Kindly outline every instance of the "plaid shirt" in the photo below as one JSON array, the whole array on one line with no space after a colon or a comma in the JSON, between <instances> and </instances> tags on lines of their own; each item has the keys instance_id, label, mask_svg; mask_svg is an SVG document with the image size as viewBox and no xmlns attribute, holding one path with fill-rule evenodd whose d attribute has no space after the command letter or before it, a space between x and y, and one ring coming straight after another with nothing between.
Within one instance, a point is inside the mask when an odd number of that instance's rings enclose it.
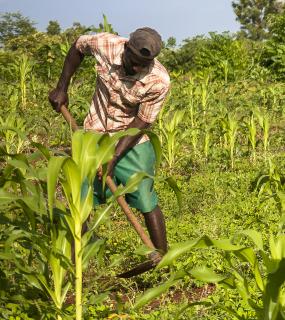
<instances>
[{"instance_id":1,"label":"plaid shirt","mask_svg":"<svg viewBox=\"0 0 285 320\"><path fill-rule=\"evenodd\" d=\"M131 76L126 75L122 65L122 54L124 50L124 44L129 40L119 36L107 33L102 33L95 35L84 35L79 37L76 43L76 48L85 55L93 55L96 59L97 63L96 67L97 71L97 75L96 90L94 94L89 112L84 121L84 128L101 132L116 132L126 129L136 116L145 122L150 123L154 122L160 110L169 90L170 83L169 76L165 68L155 58L147 71ZM145 134L140 140L139 143L149 140Z\"/></svg>"}]
</instances>

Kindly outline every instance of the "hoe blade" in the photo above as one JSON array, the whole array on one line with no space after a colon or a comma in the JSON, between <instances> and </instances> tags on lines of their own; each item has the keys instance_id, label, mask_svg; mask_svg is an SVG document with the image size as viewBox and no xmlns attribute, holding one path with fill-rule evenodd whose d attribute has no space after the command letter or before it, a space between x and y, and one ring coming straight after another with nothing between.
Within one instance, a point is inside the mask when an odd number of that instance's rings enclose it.
<instances>
[{"instance_id":1,"label":"hoe blade","mask_svg":"<svg viewBox=\"0 0 285 320\"><path fill-rule=\"evenodd\" d=\"M148 271L154 268L157 265L152 260L148 260L148 261L142 263L138 265L132 269L129 270L123 273L117 275L118 278L130 278L134 276L136 276L143 273Z\"/></svg>"}]
</instances>

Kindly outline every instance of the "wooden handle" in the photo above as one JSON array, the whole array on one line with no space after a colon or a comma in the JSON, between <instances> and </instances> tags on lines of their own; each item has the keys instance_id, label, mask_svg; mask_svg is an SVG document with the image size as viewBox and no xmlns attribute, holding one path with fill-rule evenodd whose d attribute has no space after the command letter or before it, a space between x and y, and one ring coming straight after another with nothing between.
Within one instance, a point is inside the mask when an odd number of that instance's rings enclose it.
<instances>
[{"instance_id":1,"label":"wooden handle","mask_svg":"<svg viewBox=\"0 0 285 320\"><path fill-rule=\"evenodd\" d=\"M133 226L138 234L145 245L151 249L155 250L155 248L152 242L145 232L143 228L138 220L130 208L123 196L118 196L117 201L120 206L130 222ZM107 176L106 181L107 186L108 186L112 193L115 193L117 189L116 185L110 176Z\"/></svg>"},{"instance_id":2,"label":"wooden handle","mask_svg":"<svg viewBox=\"0 0 285 320\"><path fill-rule=\"evenodd\" d=\"M73 118L65 105L62 105L60 110L62 114L65 119L70 125L73 131L75 131L79 129L79 128L74 118Z\"/></svg>"},{"instance_id":3,"label":"wooden handle","mask_svg":"<svg viewBox=\"0 0 285 320\"><path fill-rule=\"evenodd\" d=\"M140 223L130 208L123 196L119 196L118 198L117 196L117 201L120 206L130 222L145 245L151 249L155 251L155 247L152 242L150 238L148 237ZM79 128L74 118L73 118L68 110L65 105L62 105L60 110L62 114L65 119L70 125L73 131L75 131L79 129ZM107 176L106 181L107 186L108 186L112 193L116 193L117 187L110 176Z\"/></svg>"}]
</instances>

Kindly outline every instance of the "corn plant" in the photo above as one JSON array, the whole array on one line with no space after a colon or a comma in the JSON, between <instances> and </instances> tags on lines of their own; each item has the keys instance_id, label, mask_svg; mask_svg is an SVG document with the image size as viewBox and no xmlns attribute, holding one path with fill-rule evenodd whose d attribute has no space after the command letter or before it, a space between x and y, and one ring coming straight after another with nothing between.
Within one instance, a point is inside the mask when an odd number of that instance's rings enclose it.
<instances>
[{"instance_id":1,"label":"corn plant","mask_svg":"<svg viewBox=\"0 0 285 320\"><path fill-rule=\"evenodd\" d=\"M186 268L179 270L170 277L169 280L158 287L149 290L141 297L137 301L135 307L140 308L159 295L167 290L185 277L191 277L204 282L215 283L226 290L234 290L238 296L237 298L242 300L246 306L247 310L241 311L233 303L231 307L228 300L221 303L213 303L213 307L220 308L228 313L234 319L244 320L248 319L269 320L285 319L285 298L284 291L282 290L285 279L284 266L285 268L285 235L281 233L276 236L271 235L268 244L269 250L265 250L265 246L262 237L261 233L254 230L245 230L240 233L240 236L245 237L252 241L253 245L234 244L234 239L213 240L206 236L183 243L177 244L173 246L158 265L157 269L172 265L177 258L186 253L194 249L200 249L211 248L220 250L224 255L227 265L226 272L222 273L218 273L204 265L201 265L190 269ZM211 306L212 302L208 300L203 302L191 303L182 309L180 314L188 308L194 305L202 305ZM253 281L250 282L248 272L241 266L248 265Z\"/></svg>"},{"instance_id":2,"label":"corn plant","mask_svg":"<svg viewBox=\"0 0 285 320\"><path fill-rule=\"evenodd\" d=\"M169 168L173 168L174 164L178 162L179 160L178 154L181 148L181 143L188 133L186 132L182 133L182 131L179 127L185 115L185 111L177 110L172 115L171 111L168 115L168 119L164 123L161 131L163 135L163 138L166 143L166 150L163 155L168 164Z\"/></svg>"},{"instance_id":3,"label":"corn plant","mask_svg":"<svg viewBox=\"0 0 285 320\"><path fill-rule=\"evenodd\" d=\"M198 145L199 139L200 128L196 127L192 127L194 128L189 129L189 133L191 138L191 141L193 149L194 156L197 157L199 153Z\"/></svg>"},{"instance_id":4,"label":"corn plant","mask_svg":"<svg viewBox=\"0 0 285 320\"><path fill-rule=\"evenodd\" d=\"M255 189L258 193L258 198L264 197L269 198L273 198L278 205L282 215L285 211L285 178L283 174L277 166L270 160L268 160L269 166L268 173L260 175L256 181Z\"/></svg>"},{"instance_id":5,"label":"corn plant","mask_svg":"<svg viewBox=\"0 0 285 320\"><path fill-rule=\"evenodd\" d=\"M26 141L26 132L27 130L26 125L26 121L14 113L10 113L5 119L1 117L0 118L0 133L4 138L6 149L8 153L20 153L23 149L24 145Z\"/></svg>"},{"instance_id":6,"label":"corn plant","mask_svg":"<svg viewBox=\"0 0 285 320\"><path fill-rule=\"evenodd\" d=\"M145 177L146 173L139 173L130 178L126 186L119 186L117 191L105 207L96 210L94 219L89 230L82 235L82 228L93 208L93 180L99 167L104 166L112 157L118 139L123 135L139 133L137 129L131 129L123 133L119 133L111 137L90 132L85 133L81 131L74 133L72 141L72 156L56 156L50 157L48 151L38 144L33 143L49 161L47 168L36 169L30 165L27 156L19 155L10 155L4 150L0 150L8 162L1 178L0 205L5 205L16 202L28 219L29 224L25 223L23 228L19 229L19 225L8 230L3 253L0 249L0 257L12 262L16 268L29 282L33 286L42 291L52 299L58 319L62 319L62 315L68 316L64 312L64 301L72 284L73 274L75 278L76 306L76 319L82 319L82 270L87 267L89 259L95 255L103 244L102 240L92 239L92 234L101 223L114 204L116 197L135 190L140 181ZM32 250L28 259L34 263L27 262L25 256L18 251L19 247L23 249L28 245ZM153 134L151 138L158 160L162 152L158 148L158 138ZM56 199L57 181L60 183L65 199ZM73 270L71 248L73 242L75 249L75 270ZM49 210L47 210L44 192L47 188ZM47 175L47 186L43 182ZM173 185L171 178L168 184ZM33 154L33 161L37 154ZM38 230L39 223L42 227Z\"/></svg>"},{"instance_id":7,"label":"corn plant","mask_svg":"<svg viewBox=\"0 0 285 320\"><path fill-rule=\"evenodd\" d=\"M254 112L251 112L250 116L249 117L245 122L248 132L248 139L250 143L252 151L252 159L255 164L256 160L256 153L257 135L257 130L255 120Z\"/></svg>"},{"instance_id":8,"label":"corn plant","mask_svg":"<svg viewBox=\"0 0 285 320\"><path fill-rule=\"evenodd\" d=\"M210 76L208 75L206 76L204 76L203 80L199 86L198 85L197 92L198 96L200 96L200 102L204 119L205 121L206 113L206 112L210 96L210 89L209 84Z\"/></svg>"},{"instance_id":9,"label":"corn plant","mask_svg":"<svg viewBox=\"0 0 285 320\"><path fill-rule=\"evenodd\" d=\"M236 119L232 115L228 113L221 121L222 128L223 130L224 142L225 146L229 151L231 163L231 167L233 170L234 166L234 157L235 145L237 136L238 128L238 123Z\"/></svg>"},{"instance_id":10,"label":"corn plant","mask_svg":"<svg viewBox=\"0 0 285 320\"><path fill-rule=\"evenodd\" d=\"M46 183L45 185L46 173L46 167L34 167L29 163L38 159L43 155L49 159L49 153L47 149L40 145L36 144L31 144L39 150L32 155L15 155L7 154L3 148L1 156L7 158L7 165L4 169L1 176L0 202L0 206L6 206L9 204L13 204L20 208L23 215L23 222L21 225L17 219L15 224L12 219L9 226L5 242L4 251L0 253L14 264L17 272L27 279L29 284L35 287L43 292L52 299L58 319L61 319L62 308L67 293L71 285L71 278L66 271L71 270L70 247L70 238L69 233L61 213L57 211L55 222L49 221L45 197ZM6 219L13 217L13 213L8 211ZM26 260L23 250L29 258ZM45 226L39 229L39 225ZM51 305L49 309L54 309Z\"/></svg>"},{"instance_id":11,"label":"corn plant","mask_svg":"<svg viewBox=\"0 0 285 320\"><path fill-rule=\"evenodd\" d=\"M263 148L264 154L266 154L268 150L269 144L269 139L270 125L270 121L268 113L263 113L256 111L255 113L258 119L260 127L262 128L263 137L262 142L263 140Z\"/></svg>"},{"instance_id":12,"label":"corn plant","mask_svg":"<svg viewBox=\"0 0 285 320\"><path fill-rule=\"evenodd\" d=\"M27 99L27 82L29 79L33 68L33 64L29 58L28 56L23 54L23 55L19 57L18 61L17 61L13 64L12 65L12 69L18 76L20 92L21 92L21 99L22 107L24 108L26 107Z\"/></svg>"},{"instance_id":13,"label":"corn plant","mask_svg":"<svg viewBox=\"0 0 285 320\"><path fill-rule=\"evenodd\" d=\"M226 83L228 82L229 66L229 61L227 60L221 60L220 65L223 71L224 77L224 82Z\"/></svg>"},{"instance_id":14,"label":"corn plant","mask_svg":"<svg viewBox=\"0 0 285 320\"><path fill-rule=\"evenodd\" d=\"M73 136L72 141L72 157L67 156L59 157L53 157L49 160L48 171L48 192L50 219L54 221L54 204L57 179L61 186L71 214L65 215L65 219L70 230L73 238L75 250L75 278L76 308L76 320L82 320L82 276L83 268L87 266L88 259L98 250L98 241L92 242L92 234L102 219L110 210L114 202L114 197L132 191L144 176L144 173L135 175L130 179L125 187L119 188L117 192L105 208L96 211L96 217L95 222L86 233L82 236L82 229L93 208L93 181L98 169L102 166L104 167L107 163L112 158L116 143L121 136L134 133L138 133L138 129L130 129L124 133L119 133L111 137L107 135L104 136L90 132L85 133L81 131L77 131Z\"/></svg>"}]
</instances>

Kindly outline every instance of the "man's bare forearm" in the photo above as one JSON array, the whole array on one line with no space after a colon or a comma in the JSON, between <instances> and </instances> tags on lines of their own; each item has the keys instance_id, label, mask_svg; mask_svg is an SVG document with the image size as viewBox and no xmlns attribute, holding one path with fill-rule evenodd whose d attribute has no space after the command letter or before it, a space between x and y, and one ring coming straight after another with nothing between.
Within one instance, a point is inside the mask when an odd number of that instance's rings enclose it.
<instances>
[{"instance_id":1,"label":"man's bare forearm","mask_svg":"<svg viewBox=\"0 0 285 320\"><path fill-rule=\"evenodd\" d=\"M115 157L119 159L120 158L130 149L135 146L141 137L142 137L143 133L140 133L134 136L126 136L120 139L116 147L115 153ZM150 123L145 122L139 118L137 117L129 124L128 128L130 128L147 129L150 125Z\"/></svg>"},{"instance_id":2,"label":"man's bare forearm","mask_svg":"<svg viewBox=\"0 0 285 320\"><path fill-rule=\"evenodd\" d=\"M64 91L67 92L70 81L73 75L81 63L84 57L84 55L76 48L75 43L74 43L68 52L66 57L64 63L63 69L59 80L56 88Z\"/></svg>"}]
</instances>

